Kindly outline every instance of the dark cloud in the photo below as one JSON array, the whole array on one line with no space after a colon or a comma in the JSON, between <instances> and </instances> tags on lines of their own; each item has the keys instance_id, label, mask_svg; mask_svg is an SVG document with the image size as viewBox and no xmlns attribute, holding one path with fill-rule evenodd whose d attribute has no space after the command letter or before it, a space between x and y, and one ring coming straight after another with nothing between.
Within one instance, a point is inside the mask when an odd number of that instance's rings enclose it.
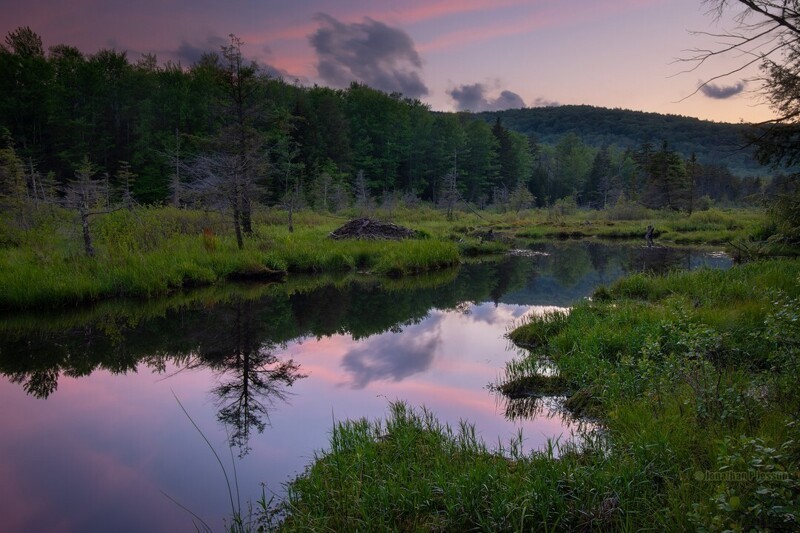
<instances>
[{"instance_id":1,"label":"dark cloud","mask_svg":"<svg viewBox=\"0 0 800 533\"><path fill-rule=\"evenodd\" d=\"M343 367L353 375L353 388L362 389L374 380L387 380L400 381L412 375L427 369L433 361L436 349L440 342L439 336L415 335L410 340L405 336L391 334L380 336L360 346L346 355L343 359Z\"/></svg>"},{"instance_id":2,"label":"dark cloud","mask_svg":"<svg viewBox=\"0 0 800 533\"><path fill-rule=\"evenodd\" d=\"M210 53L220 54L222 48L231 44L229 36L227 38L214 35L211 35L206 37L202 43L195 45L183 40L176 51L168 52L167 55L175 58L180 61L183 66L190 66L198 62L201 58L203 54ZM271 77L292 80L297 79L301 81L306 81L298 76L294 76L286 70L277 68L271 65L262 63L256 60L245 57L246 61L252 61L259 65L262 71ZM268 47L264 47L262 50L265 55L269 55L271 51ZM243 43L242 51L244 56L246 52L246 43Z\"/></svg>"},{"instance_id":3,"label":"dark cloud","mask_svg":"<svg viewBox=\"0 0 800 533\"><path fill-rule=\"evenodd\" d=\"M741 93L745 87L745 83L741 81L731 86L720 86L712 83L708 83L704 85L701 85L700 90L706 97L717 99L726 99Z\"/></svg>"},{"instance_id":4,"label":"dark cloud","mask_svg":"<svg viewBox=\"0 0 800 533\"><path fill-rule=\"evenodd\" d=\"M318 75L329 84L339 87L346 87L353 81L360 81L374 88L388 92L399 92L409 97L415 98L428 94L428 89L420 77L421 60L410 37L400 29L390 27L383 23L367 18L361 23L345 24L326 14L320 14L316 17L322 26L308 38L318 57Z\"/></svg>"},{"instance_id":5,"label":"dark cloud","mask_svg":"<svg viewBox=\"0 0 800 533\"><path fill-rule=\"evenodd\" d=\"M216 53L220 52L221 48L229 44L229 39L213 35L209 35L203 43L196 45L183 41L175 53L179 61L184 65L192 65L198 62L203 54L211 52Z\"/></svg>"},{"instance_id":6,"label":"dark cloud","mask_svg":"<svg viewBox=\"0 0 800 533\"><path fill-rule=\"evenodd\" d=\"M559 102L545 99L538 96L533 102L531 107L558 107L561 105Z\"/></svg>"},{"instance_id":7,"label":"dark cloud","mask_svg":"<svg viewBox=\"0 0 800 533\"><path fill-rule=\"evenodd\" d=\"M485 85L478 83L469 85L463 85L448 92L449 95L455 100L457 109L462 112L468 110L473 112L490 111L494 111L508 109L516 109L525 107L525 103L519 95L513 92L507 90L503 90L498 97L493 99L486 96L487 89Z\"/></svg>"}]
</instances>

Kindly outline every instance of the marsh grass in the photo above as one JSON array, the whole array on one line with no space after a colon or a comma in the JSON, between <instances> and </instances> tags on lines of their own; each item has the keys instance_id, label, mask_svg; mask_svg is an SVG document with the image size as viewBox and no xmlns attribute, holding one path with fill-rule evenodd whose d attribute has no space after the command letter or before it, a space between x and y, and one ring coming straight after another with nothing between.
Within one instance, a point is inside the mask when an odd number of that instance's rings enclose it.
<instances>
[{"instance_id":1,"label":"marsh grass","mask_svg":"<svg viewBox=\"0 0 800 533\"><path fill-rule=\"evenodd\" d=\"M119 211L100 217L93 223L96 257L86 257L80 247L74 219L68 212L55 209L43 212L30 222L30 228L16 236L23 238L0 249L0 308L19 309L74 305L115 297L162 297L183 288L214 284L222 281L248 279L277 280L287 273L328 273L364 271L397 277L450 267L459 264L460 254L457 244L446 240L433 238L397 241L334 241L326 237L341 221L306 213L297 216L297 231L291 233L282 226L257 226L253 236L247 239L243 250L238 249L225 218L216 213L166 208L142 208L132 211ZM255 220L269 220L262 212Z\"/></svg>"},{"instance_id":2,"label":"marsh grass","mask_svg":"<svg viewBox=\"0 0 800 533\"><path fill-rule=\"evenodd\" d=\"M533 214L528 224L516 233L518 237L530 239L568 239L592 237L607 239L632 240L643 240L647 226L652 223L656 229L655 236L657 240L678 244L722 244L738 239L746 239L757 232L766 220L763 214L751 209L713 209L695 212L689 215L668 211L651 210L632 204L600 211L588 210L575 210L554 220L546 218L543 214Z\"/></svg>"},{"instance_id":3,"label":"marsh grass","mask_svg":"<svg viewBox=\"0 0 800 533\"><path fill-rule=\"evenodd\" d=\"M640 240L648 223L655 223L659 240L683 243L741 241L764 221L755 211L714 209L689 216L624 207L604 211L566 210L555 218L547 210L525 210L518 213L457 212L454 220L447 220L442 212L424 206L412 209L398 206L392 209L375 210L371 215L415 229L422 238L399 241L334 241L326 236L350 217L365 214L352 211L337 215L300 211L294 214L295 232L289 232L285 225L285 213L274 209L259 209L254 212L255 233L246 239L243 251L237 248L229 218L220 213L167 207L146 207L118 211L91 219L91 226L97 254L93 259L83 255L80 227L74 213L53 207L27 210L24 217L2 216L0 224L0 308L17 309L74 305L115 297L158 298L184 288L213 284L232 279L277 279L281 274L367 272L384 276L401 277L450 267L467 258L503 254L513 246L515 238L567 238L590 237ZM494 238L483 238L493 231Z\"/></svg>"},{"instance_id":4,"label":"marsh grass","mask_svg":"<svg viewBox=\"0 0 800 533\"><path fill-rule=\"evenodd\" d=\"M708 270L669 273L663 276L636 274L613 284L603 300L578 304L558 329L539 316L511 333L511 339L535 339L538 347L533 359L546 355L557 367L559 376L576 391L566 404L577 409L590 403L592 413L602 418L612 441L611 459L635 465L657 489L655 523L668 529L786 528L800 508L799 456L786 453L798 435L794 422L800 403L796 382L800 328L793 326L800 317L800 263L787 260L753 263L726 271ZM740 475L755 480L768 461L770 471L787 473L770 477L764 474L758 483L745 484L705 481L706 477L728 471L746 447L752 459L739 463ZM511 379L524 386L525 375L517 373ZM677 509L693 510L681 518L673 512Z\"/></svg>"},{"instance_id":5,"label":"marsh grass","mask_svg":"<svg viewBox=\"0 0 800 533\"><path fill-rule=\"evenodd\" d=\"M382 531L458 531L481 530L488 531L561 530L573 528L612 527L625 524L624 511L619 506L619 493L632 496L636 487L627 476L613 478L612 473L601 468L578 470L578 465L602 454L600 446L593 439L563 445L551 441L545 450L530 454L522 453L521 435L504 446L489 448L476 434L474 426L462 421L456 428L440 424L431 411L412 409L404 403L393 403L386 421L357 420L337 423L332 431L329 450L318 453L311 467L288 486L288 498L284 505L288 517L280 528L287 531L354 531L359 530ZM585 491L588 478L604 488L601 492Z\"/></svg>"},{"instance_id":6,"label":"marsh grass","mask_svg":"<svg viewBox=\"0 0 800 533\"><path fill-rule=\"evenodd\" d=\"M395 402L386 421L348 421L335 424L328 449L318 453L305 473L289 484L282 530L466 531L591 530L794 530L800 508L800 426L796 421L800 406L797 379L800 367L800 262L785 260L749 264L726 271L703 270L662 276L636 275L610 286L604 298L580 303L567 314L532 316L510 336L535 347L530 357L508 364L504 384L539 388L539 394L567 394L573 410L598 417L604 429L571 443L551 443L544 449L523 454L519 440L491 449L477 438L473 427L464 422L454 429L440 423L432 413Z\"/></svg>"}]
</instances>

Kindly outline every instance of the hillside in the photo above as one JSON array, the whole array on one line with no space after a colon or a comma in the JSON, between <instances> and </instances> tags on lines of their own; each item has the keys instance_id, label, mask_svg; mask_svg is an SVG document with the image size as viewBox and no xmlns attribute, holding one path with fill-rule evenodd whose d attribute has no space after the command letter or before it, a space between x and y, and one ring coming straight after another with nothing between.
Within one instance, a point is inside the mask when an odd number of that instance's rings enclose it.
<instances>
[{"instance_id":1,"label":"hillside","mask_svg":"<svg viewBox=\"0 0 800 533\"><path fill-rule=\"evenodd\" d=\"M657 148L663 140L668 141L670 147L687 157L694 152L702 163L726 165L734 174L742 176L763 174L770 172L753 159L752 150L746 147L745 132L749 125L711 122L690 117L588 106L565 105L557 107L544 107L477 113L479 118L493 124L498 116L505 127L527 135L535 135L539 142L554 143L563 135L574 131L585 143L598 147L605 143L636 149L647 139Z\"/></svg>"}]
</instances>

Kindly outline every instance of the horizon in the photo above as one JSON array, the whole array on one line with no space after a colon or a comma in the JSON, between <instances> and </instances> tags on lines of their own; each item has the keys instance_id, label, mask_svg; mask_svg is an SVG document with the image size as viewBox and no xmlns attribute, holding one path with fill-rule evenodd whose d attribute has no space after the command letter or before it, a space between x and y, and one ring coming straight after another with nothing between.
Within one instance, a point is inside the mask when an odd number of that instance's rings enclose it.
<instances>
[{"instance_id":1,"label":"horizon","mask_svg":"<svg viewBox=\"0 0 800 533\"><path fill-rule=\"evenodd\" d=\"M27 25L42 38L45 49L58 44L75 46L88 56L108 47L125 53L132 64L144 54L155 54L160 64L170 61L189 67L205 52L218 52L231 33L243 40L242 54L288 82L344 88L354 81L387 92L398 92L429 105L433 111L496 111L510 109L579 105L690 117L722 123L762 122L775 116L759 99L752 79L756 70L716 81L700 92L698 84L730 69L736 58L720 58L691 72L681 72L692 65L675 59L690 56L689 49L714 47L711 37L688 32L720 32L733 27L729 16L716 21L704 12L701 0L576 0L570 6L515 0L372 2L358 0L332 5L316 0L293 6L269 0L256 6L238 0L225 4L203 3L200 9L190 9L199 3L144 1L134 5L117 1L85 0L67 7L54 0L34 0L23 5L0 5L3 35Z\"/></svg>"}]
</instances>

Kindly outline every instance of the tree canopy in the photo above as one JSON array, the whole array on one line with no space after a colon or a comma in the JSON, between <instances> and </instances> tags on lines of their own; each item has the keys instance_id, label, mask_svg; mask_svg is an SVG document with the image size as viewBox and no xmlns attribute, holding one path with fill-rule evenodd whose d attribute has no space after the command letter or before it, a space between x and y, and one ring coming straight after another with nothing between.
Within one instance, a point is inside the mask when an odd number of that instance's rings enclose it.
<instances>
[{"instance_id":1,"label":"tree canopy","mask_svg":"<svg viewBox=\"0 0 800 533\"><path fill-rule=\"evenodd\" d=\"M512 191L527 204L529 199L519 187L525 187L539 207L568 196L588 207L611 205L620 197L646 200L656 206L681 208L685 201L651 193L655 166L634 154L642 145L666 140L678 170L691 153L697 153L696 176L709 175L712 168L735 165L734 172L745 167L744 160L717 157L742 128L670 116L571 106L480 114L434 112L418 100L355 83L343 90L317 86L306 87L269 76L259 65L244 60L243 43L235 36L217 52L208 52L190 66L160 61L151 53L132 61L126 53L107 48L90 55L64 43L44 50L41 38L28 27L10 32L0 48L0 129L4 132L0 192L44 199L52 191L63 190L86 160L109 187L106 201L212 206L234 211L234 221L244 234L250 231L251 203L336 210L358 201L365 205L402 199L435 203L469 202L481 208L493 203L506 209ZM739 179L732 174L724 191L708 187L707 194L727 202L740 201ZM682 176L668 182L687 185Z\"/></svg>"}]
</instances>

